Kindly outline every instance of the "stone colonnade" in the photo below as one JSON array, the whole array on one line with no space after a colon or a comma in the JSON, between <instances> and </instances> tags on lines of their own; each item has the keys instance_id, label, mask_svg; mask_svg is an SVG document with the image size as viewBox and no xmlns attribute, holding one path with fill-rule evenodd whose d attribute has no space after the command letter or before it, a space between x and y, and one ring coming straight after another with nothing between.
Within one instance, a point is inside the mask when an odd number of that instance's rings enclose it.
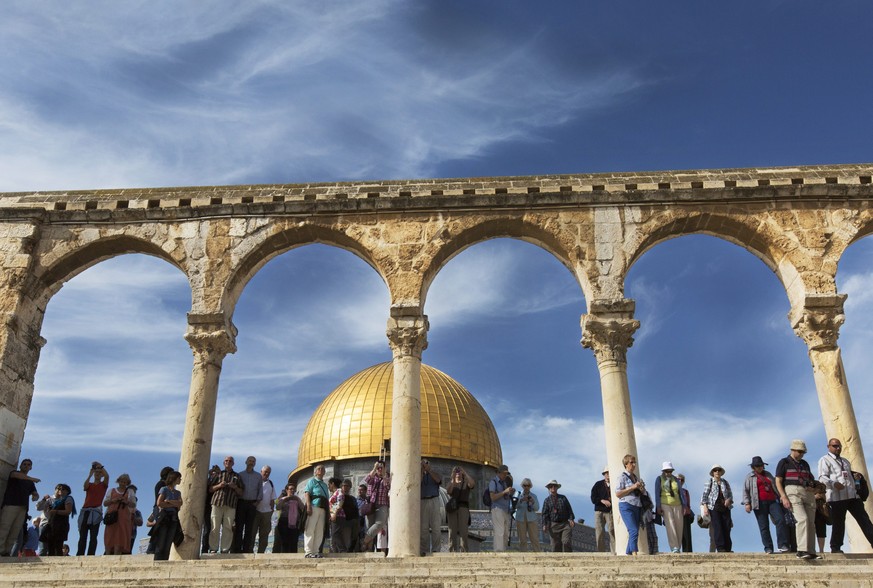
<instances>
[{"instance_id":1,"label":"stone colonnade","mask_svg":"<svg viewBox=\"0 0 873 588\"><path fill-rule=\"evenodd\" d=\"M526 240L548 250L574 274L589 304L582 321L582 346L593 350L600 371L608 465L614 481L620 476L622 456L637 453L627 374L628 351L640 322L634 319L634 302L624 297L624 280L631 266L649 249L672 237L697 233L721 237L749 250L773 270L786 289L792 328L807 344L827 436L840 438L856 470L868 474L861 441L837 341L845 297L837 292L835 278L840 256L851 243L873 232L871 166L859 165L758 169L388 182L0 194L0 461L0 481L17 464L33 391L33 379L42 345L41 324L47 303L67 280L104 259L126 253L144 253L162 258L187 275L193 293L186 337L194 356L180 466L185 504L181 516L186 539L173 557L197 558L222 361L235 350L234 306L247 281L271 258L295 247L317 242L341 247L361 257L383 277L392 298L386 333L394 362L392 441L392 557L418 555L419 459L421 448L419 374L429 326L423 307L429 285L448 260L471 244L500 236ZM857 529L849 529L853 551L870 551ZM619 516L615 518L620 553L628 536Z\"/></svg>"}]
</instances>

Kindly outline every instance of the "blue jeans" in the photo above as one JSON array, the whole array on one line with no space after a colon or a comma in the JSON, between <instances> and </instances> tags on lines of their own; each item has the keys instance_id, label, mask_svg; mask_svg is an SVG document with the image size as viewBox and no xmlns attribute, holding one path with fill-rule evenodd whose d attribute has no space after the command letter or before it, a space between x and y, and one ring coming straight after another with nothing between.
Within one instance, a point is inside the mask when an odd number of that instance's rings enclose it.
<instances>
[{"instance_id":1,"label":"blue jeans","mask_svg":"<svg viewBox=\"0 0 873 588\"><path fill-rule=\"evenodd\" d=\"M761 537L765 550L773 551L773 544L769 526L771 515L776 526L777 542L780 548L787 548L789 544L787 530L784 523L783 512L782 506L778 501L770 500L759 501L759 508L753 511L757 520Z\"/></svg>"},{"instance_id":2,"label":"blue jeans","mask_svg":"<svg viewBox=\"0 0 873 588\"><path fill-rule=\"evenodd\" d=\"M619 508L620 514L625 525L628 530L629 536L626 552L629 555L638 551L638 540L640 523L642 508L625 502L619 502Z\"/></svg>"}]
</instances>

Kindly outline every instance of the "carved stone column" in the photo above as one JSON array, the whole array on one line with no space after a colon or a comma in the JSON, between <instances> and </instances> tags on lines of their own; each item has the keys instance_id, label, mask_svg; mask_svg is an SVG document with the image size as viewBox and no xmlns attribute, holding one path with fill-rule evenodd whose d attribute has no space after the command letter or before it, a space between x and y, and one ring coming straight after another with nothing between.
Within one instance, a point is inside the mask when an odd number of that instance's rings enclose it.
<instances>
[{"instance_id":1,"label":"carved stone column","mask_svg":"<svg viewBox=\"0 0 873 588\"><path fill-rule=\"evenodd\" d=\"M420 547L421 419L420 379L422 351L427 347L428 320L418 309L392 308L386 332L393 354L393 379L391 449L391 460L390 464L392 477L390 496L391 505L390 514L391 523L389 556L394 557L418 556Z\"/></svg>"},{"instance_id":2,"label":"carved stone column","mask_svg":"<svg viewBox=\"0 0 873 588\"><path fill-rule=\"evenodd\" d=\"M623 470L622 459L627 453L638 457L630 400L626 366L626 351L633 343L633 334L641 324L633 318L635 304L633 300L623 299L614 301L592 301L589 307L590 313L582 316L582 345L594 352L600 373L608 465L612 482L613 519L616 539L616 554L622 554L628 540L628 532L620 516L615 489ZM647 543L644 532L639 537L639 551L647 554ZM639 462L637 473L642 470Z\"/></svg>"},{"instance_id":3,"label":"carved stone column","mask_svg":"<svg viewBox=\"0 0 873 588\"><path fill-rule=\"evenodd\" d=\"M854 470L860 472L869 480L868 472L858 426L841 358L841 351L837 344L840 328L845 320L843 305L847 295L807 295L802 308L792 310L789 319L796 334L804 340L808 348L827 438L839 438L843 443L842 456L850 461ZM848 515L846 529L853 552L873 552L869 544L852 517ZM818 458L828 450L824 447L811 449L810 465L815 469ZM873 502L867 501L864 507L873 518Z\"/></svg>"},{"instance_id":4,"label":"carved stone column","mask_svg":"<svg viewBox=\"0 0 873 588\"><path fill-rule=\"evenodd\" d=\"M207 498L207 476L211 451L221 366L225 356L236 351L235 340L236 330L223 313L205 314L188 313L189 326L185 337L193 350L194 360L179 469L182 475L180 487L184 502L180 514L180 520L185 537L184 542L170 554L172 559L199 559L205 502Z\"/></svg>"}]
</instances>

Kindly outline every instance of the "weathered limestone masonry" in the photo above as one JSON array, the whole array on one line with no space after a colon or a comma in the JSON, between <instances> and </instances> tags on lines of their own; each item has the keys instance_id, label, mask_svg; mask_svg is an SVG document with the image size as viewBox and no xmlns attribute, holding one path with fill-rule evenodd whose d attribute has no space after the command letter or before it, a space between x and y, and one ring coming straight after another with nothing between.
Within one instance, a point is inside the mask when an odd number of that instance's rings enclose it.
<instances>
[{"instance_id":1,"label":"weathered limestone masonry","mask_svg":"<svg viewBox=\"0 0 873 588\"><path fill-rule=\"evenodd\" d=\"M844 300L835 286L836 267L847 245L873 232L871 164L783 168L315 184L179 188L0 194L0 434L0 478L17 462L33 393L34 375L42 345L41 326L47 303L66 281L101 260L127 253L143 253L162 258L187 275L193 295L187 334L194 359L180 466L186 500L182 515L186 539L174 557L196 558L222 360L235 350L234 308L241 291L261 266L278 254L309 243L326 243L354 252L382 276L390 293L387 334L394 358L395 381L392 441L394 474L392 556L417 555L418 501L402 498L417 495L420 397L418 376L428 328L425 305L428 288L443 265L467 246L498 236L527 240L549 251L574 274L585 296L589 311L582 317L582 345L594 351L601 375L609 468L617 479L623 454L637 454L626 370L627 352L639 323L633 317L635 304L624 296L624 279L633 263L649 249L670 238L695 232L717 236L746 248L768 265L784 285L791 309L791 325L808 346L826 432L845 441L844 454L866 475L866 463L837 342ZM869 550L862 537L850 530L853 551Z\"/></svg>"}]
</instances>

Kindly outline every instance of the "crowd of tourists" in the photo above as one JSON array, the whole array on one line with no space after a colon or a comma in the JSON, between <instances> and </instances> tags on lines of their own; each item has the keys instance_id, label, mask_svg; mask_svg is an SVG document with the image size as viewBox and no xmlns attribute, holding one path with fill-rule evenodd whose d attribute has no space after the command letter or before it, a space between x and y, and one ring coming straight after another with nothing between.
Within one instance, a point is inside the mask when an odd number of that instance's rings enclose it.
<instances>
[{"instance_id":1,"label":"crowd of tourists","mask_svg":"<svg viewBox=\"0 0 873 588\"><path fill-rule=\"evenodd\" d=\"M842 443L830 438L827 453L819 459L816 475L804 457L808 449L803 441L795 440L772 474L760 456L753 457L736 496L722 466L714 463L697 503L669 460L649 488L637 473L637 459L626 454L619 479L613 490L608 467L590 491L595 513L595 540L598 551L616 551L612 496L618 498L618 514L629 532L625 554L638 555L640 533L645 533L649 554L659 553L656 525L664 525L670 552L692 551L691 532L693 522L710 531L710 551L732 552L733 511L736 499L746 512L754 514L766 554L794 552L799 559L817 559L824 550L827 526L831 526L830 552L842 553L847 513L852 515L873 548L873 525L862 504L869 492L866 481L841 454ZM272 532L272 553L297 553L301 533L305 558L321 558L326 547L330 552L388 551L390 474L384 461L376 461L353 495L351 479L325 478L325 466L317 465L301 493L293 480L276 490L268 464L256 471L256 457L248 456L243 471L234 471L234 457L226 456L222 468L216 465L209 469L201 553L244 553L265 552ZM0 555L66 555L71 520L77 516L79 535L77 555L96 555L99 529L103 526L104 554L131 554L140 525L149 527L149 552L158 560L167 560L172 546L184 540L178 514L184 500L177 487L182 475L169 466L163 469L154 490L154 501L145 520L138 506L137 489L127 474L120 474L111 488L109 474L100 462L93 462L83 485L84 499L78 512L69 484L56 484L53 495L39 496L30 460L25 458L9 476L0 514ZM507 550L513 522L516 526L519 550L541 551L540 530L549 538L552 552L572 551L572 531L577 522L572 507L556 479L545 484L547 494L541 503L527 477L516 491L508 466L502 464L481 495L481 503L490 510L494 552ZM463 552L469 549L470 508L478 494L475 480L460 465L453 468L446 482L425 458L421 462L421 555L442 550L443 511L448 525L448 551ZM27 523L30 500L40 513ZM771 524L777 533L774 544ZM692 511L699 504L699 516Z\"/></svg>"},{"instance_id":2,"label":"crowd of tourists","mask_svg":"<svg viewBox=\"0 0 873 588\"><path fill-rule=\"evenodd\" d=\"M808 448L803 440L793 440L787 456L779 460L773 474L765 468L769 465L759 456L754 456L749 464L750 470L743 478L741 493L735 494L721 465L713 464L699 502L700 513L696 523L710 531L711 551L732 552L733 507L737 498L747 514L754 512L765 554L794 552L799 559L818 559L824 550L827 526L831 526L830 552L843 553L846 515L852 514L868 542L873 548L873 524L862 505L869 493L866 479L841 455L842 442L835 438L829 440L826 454L819 459L816 475L804 458ZM626 455L622 461L624 468L615 490L619 503L619 513L629 533L625 554L636 555L639 551L639 533L645 529L650 554L658 551L654 524L663 524L666 528L670 552L691 551L692 499L684 484L684 475L675 475L672 462L663 462L661 474L654 480L651 492L636 472L637 461L634 455ZM592 488L592 500L609 501L597 492ZM774 545L770 524L776 528L776 541ZM608 472L604 472L605 482L609 484ZM598 524L598 536L603 533Z\"/></svg>"}]
</instances>

